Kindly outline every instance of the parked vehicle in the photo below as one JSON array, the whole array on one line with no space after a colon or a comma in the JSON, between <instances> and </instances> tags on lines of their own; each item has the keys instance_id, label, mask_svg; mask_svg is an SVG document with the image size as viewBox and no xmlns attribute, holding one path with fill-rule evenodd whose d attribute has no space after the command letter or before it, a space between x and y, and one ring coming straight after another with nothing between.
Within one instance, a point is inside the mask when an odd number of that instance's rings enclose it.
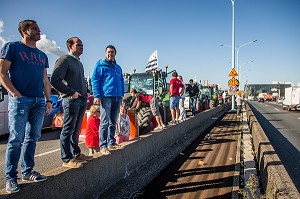
<instances>
[{"instance_id":1,"label":"parked vehicle","mask_svg":"<svg viewBox=\"0 0 300 199\"><path fill-rule=\"evenodd\" d=\"M300 87L294 86L295 87L291 87L285 88L285 96L282 104L283 108L283 109L287 109L288 111L293 110L291 109L297 110L297 106L298 108L300 104Z\"/></svg>"},{"instance_id":2,"label":"parked vehicle","mask_svg":"<svg viewBox=\"0 0 300 199\"><path fill-rule=\"evenodd\" d=\"M258 97L258 102L264 102L265 101L264 98L260 97L259 99Z\"/></svg>"},{"instance_id":3,"label":"parked vehicle","mask_svg":"<svg viewBox=\"0 0 300 199\"><path fill-rule=\"evenodd\" d=\"M169 87L169 82L171 78L170 73L175 71L168 72L166 66L166 71L158 70L154 70L142 73L135 73L131 74L128 78L128 93L125 93L123 98L125 105L127 109L133 104L134 98L129 94L131 88L135 88L138 93L155 96L159 98L160 110L163 121L166 125L171 119L169 100L169 93L168 95ZM150 132L154 125L153 124L154 118L150 110L149 104L142 103L141 107L134 113L137 119L137 128L140 135L145 133Z\"/></svg>"}]
</instances>

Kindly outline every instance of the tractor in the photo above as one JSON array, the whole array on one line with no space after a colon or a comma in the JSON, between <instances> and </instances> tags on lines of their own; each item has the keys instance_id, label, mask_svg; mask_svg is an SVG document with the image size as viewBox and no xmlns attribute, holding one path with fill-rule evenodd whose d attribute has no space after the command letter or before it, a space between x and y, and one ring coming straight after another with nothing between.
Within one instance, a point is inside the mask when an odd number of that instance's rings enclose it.
<instances>
[{"instance_id":1,"label":"tractor","mask_svg":"<svg viewBox=\"0 0 300 199\"><path fill-rule=\"evenodd\" d=\"M135 98L130 95L130 90L133 88L137 90L137 92L146 95L150 95L158 98L159 101L160 111L163 121L166 125L171 119L171 116L169 102L169 97L168 93L169 89L169 81L171 78L170 72L171 73L175 71L167 72L167 66L165 71L162 71L162 69L158 70L157 69L142 73L135 73L131 74L128 78L128 93L124 94L123 102L124 102L126 109L130 108L135 99ZM141 107L137 110L133 112L137 121L136 123L136 127L138 130L139 135L141 135L151 131L154 127L156 122L150 108L149 104L142 103Z\"/></svg>"}]
</instances>

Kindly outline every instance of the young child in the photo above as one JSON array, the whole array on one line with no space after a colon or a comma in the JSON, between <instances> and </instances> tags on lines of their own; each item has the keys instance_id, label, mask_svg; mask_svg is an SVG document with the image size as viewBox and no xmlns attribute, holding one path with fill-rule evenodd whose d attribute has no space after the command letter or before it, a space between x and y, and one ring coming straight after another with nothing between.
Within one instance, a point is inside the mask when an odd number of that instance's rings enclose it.
<instances>
[{"instance_id":1,"label":"young child","mask_svg":"<svg viewBox=\"0 0 300 199\"><path fill-rule=\"evenodd\" d=\"M130 121L129 117L126 112L125 106L122 104L120 107L120 111L119 116L117 122L115 138L116 138L116 143L119 144L125 141L127 141L129 140L130 128Z\"/></svg>"},{"instance_id":2,"label":"young child","mask_svg":"<svg viewBox=\"0 0 300 199\"><path fill-rule=\"evenodd\" d=\"M91 156L97 152L101 151L100 150L99 145L99 137L100 115L100 109L99 105L92 105L90 108L90 112L91 114L89 118L88 118L86 130L85 139L85 143L87 147L89 150L89 156Z\"/></svg>"}]
</instances>

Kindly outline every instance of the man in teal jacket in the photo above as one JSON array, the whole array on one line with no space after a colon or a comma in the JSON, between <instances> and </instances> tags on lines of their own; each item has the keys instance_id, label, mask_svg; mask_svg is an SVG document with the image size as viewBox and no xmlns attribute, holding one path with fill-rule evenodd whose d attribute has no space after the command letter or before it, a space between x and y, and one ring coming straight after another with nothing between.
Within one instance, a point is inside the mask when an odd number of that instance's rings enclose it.
<instances>
[{"instance_id":1,"label":"man in teal jacket","mask_svg":"<svg viewBox=\"0 0 300 199\"><path fill-rule=\"evenodd\" d=\"M93 95L94 95L94 104L100 104L101 120L99 131L100 137L100 152L104 155L110 155L110 150L123 148L116 144L115 135L117 116L118 118L120 106L122 102L122 98L124 94L124 82L123 75L121 67L117 64L115 59L116 51L115 47L111 45L107 46L105 51L106 59L102 59L97 62L91 79Z\"/></svg>"}]
</instances>

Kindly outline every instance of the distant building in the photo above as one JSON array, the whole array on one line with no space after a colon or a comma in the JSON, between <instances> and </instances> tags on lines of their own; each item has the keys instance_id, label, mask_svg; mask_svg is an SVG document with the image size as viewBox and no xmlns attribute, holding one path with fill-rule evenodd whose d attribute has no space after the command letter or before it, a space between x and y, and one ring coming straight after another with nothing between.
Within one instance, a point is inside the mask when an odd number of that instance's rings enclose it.
<instances>
[{"instance_id":1,"label":"distant building","mask_svg":"<svg viewBox=\"0 0 300 199\"><path fill-rule=\"evenodd\" d=\"M273 84L246 84L244 89L245 97L252 96L257 97L259 93L265 93L274 95L275 93L278 98L281 98L285 96L285 88L293 86L292 85L292 83L288 82L279 82L275 81L271 83Z\"/></svg>"}]
</instances>

